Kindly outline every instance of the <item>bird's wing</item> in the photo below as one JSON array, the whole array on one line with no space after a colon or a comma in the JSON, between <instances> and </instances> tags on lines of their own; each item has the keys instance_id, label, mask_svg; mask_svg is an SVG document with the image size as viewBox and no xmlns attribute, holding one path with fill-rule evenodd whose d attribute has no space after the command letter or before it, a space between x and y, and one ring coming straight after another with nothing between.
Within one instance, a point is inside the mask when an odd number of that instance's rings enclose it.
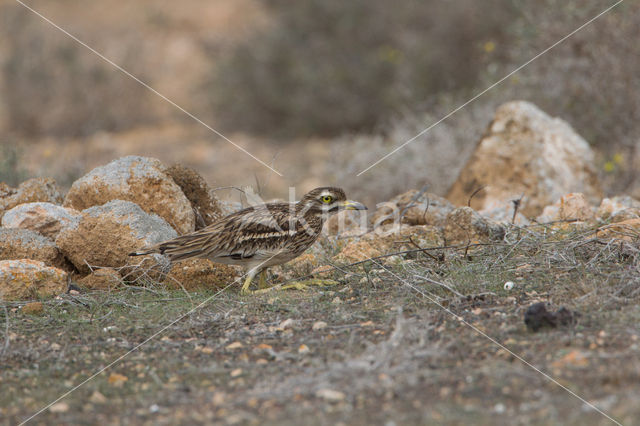
<instances>
[{"instance_id":1,"label":"bird's wing","mask_svg":"<svg viewBox=\"0 0 640 426\"><path fill-rule=\"evenodd\" d=\"M252 258L258 251L267 250L277 250L294 234L299 231L294 221L290 221L291 215L287 205L280 204L251 207L237 212L223 218L202 229L159 244L140 254L155 253L165 254L173 261L197 257L202 257L211 259L229 257L233 259Z\"/></svg>"}]
</instances>

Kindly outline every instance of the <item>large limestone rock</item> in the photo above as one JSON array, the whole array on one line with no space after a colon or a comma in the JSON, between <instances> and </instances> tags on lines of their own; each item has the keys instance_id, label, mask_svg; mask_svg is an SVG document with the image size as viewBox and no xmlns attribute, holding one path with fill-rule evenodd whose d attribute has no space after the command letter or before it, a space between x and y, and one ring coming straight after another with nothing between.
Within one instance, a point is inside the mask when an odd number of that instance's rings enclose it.
<instances>
[{"instance_id":1,"label":"large limestone rock","mask_svg":"<svg viewBox=\"0 0 640 426\"><path fill-rule=\"evenodd\" d=\"M385 225L392 223L397 224L444 226L448 213L452 211L455 207L447 200L434 194L428 193L421 193L416 190L411 190L397 196L385 203L381 203L371 219L374 227Z\"/></svg>"},{"instance_id":2,"label":"large limestone rock","mask_svg":"<svg viewBox=\"0 0 640 426\"><path fill-rule=\"evenodd\" d=\"M458 205L466 205L472 194L483 186L471 199L471 207L477 210L488 210L499 206L512 199L518 199L524 194L520 211L528 217L534 217L540 214L544 207L555 202L564 194L574 192L583 193L591 203L600 201L601 192L593 162L594 155L586 141L581 137L563 120L550 117L531 103L518 101L505 104L498 108L493 121L447 196L450 201Z\"/></svg>"},{"instance_id":3,"label":"large limestone rock","mask_svg":"<svg viewBox=\"0 0 640 426\"><path fill-rule=\"evenodd\" d=\"M179 164L175 164L165 171L181 189L191 204L195 216L196 224L196 229L204 228L223 216L223 212L221 207L217 198L203 177L195 170Z\"/></svg>"},{"instance_id":4,"label":"large limestone rock","mask_svg":"<svg viewBox=\"0 0 640 426\"><path fill-rule=\"evenodd\" d=\"M195 228L195 218L191 204L181 189L167 173L166 167L157 159L135 156L128 156L113 161L107 165L96 168L86 175L74 182L64 201L64 206L82 210L95 206L102 205L113 200L122 200L137 203L146 213L154 213L161 217L175 229L182 234L192 232Z\"/></svg>"},{"instance_id":5,"label":"large limestone rock","mask_svg":"<svg viewBox=\"0 0 640 426\"><path fill-rule=\"evenodd\" d=\"M34 202L48 202L56 204L60 204L63 199L61 193L54 180L50 178L34 178L26 181L21 184L15 189L10 187L3 183L0 183L0 217L2 217L4 212L20 204Z\"/></svg>"},{"instance_id":6,"label":"large limestone rock","mask_svg":"<svg viewBox=\"0 0 640 426\"><path fill-rule=\"evenodd\" d=\"M25 229L14 229L0 228L0 260L12 260L27 259L40 261L50 266L54 266L59 268L68 269L69 266L61 253L52 240L41 235L33 231Z\"/></svg>"},{"instance_id":7,"label":"large limestone rock","mask_svg":"<svg viewBox=\"0 0 640 426\"><path fill-rule=\"evenodd\" d=\"M21 204L7 211L2 218L2 227L9 228L20 228L33 230L47 237L54 239L59 231L63 228L78 222L80 218L80 213L76 210L45 202L29 203Z\"/></svg>"},{"instance_id":8,"label":"large limestone rock","mask_svg":"<svg viewBox=\"0 0 640 426\"><path fill-rule=\"evenodd\" d=\"M64 293L68 287L67 273L57 268L48 266L44 263L39 261L22 259L23 260L4 260L0 261L0 299L5 300L22 300L35 299L49 297Z\"/></svg>"},{"instance_id":9,"label":"large limestone rock","mask_svg":"<svg viewBox=\"0 0 640 426\"><path fill-rule=\"evenodd\" d=\"M97 267L119 267L140 263L140 258L131 258L128 253L135 251L144 246L152 245L177 236L176 232L158 215L146 213L137 205L129 201L115 200L101 206L92 207L82 211L82 218L76 225L67 227L60 231L56 239L56 244L65 255L81 273L89 273L90 269L87 264Z\"/></svg>"}]
</instances>

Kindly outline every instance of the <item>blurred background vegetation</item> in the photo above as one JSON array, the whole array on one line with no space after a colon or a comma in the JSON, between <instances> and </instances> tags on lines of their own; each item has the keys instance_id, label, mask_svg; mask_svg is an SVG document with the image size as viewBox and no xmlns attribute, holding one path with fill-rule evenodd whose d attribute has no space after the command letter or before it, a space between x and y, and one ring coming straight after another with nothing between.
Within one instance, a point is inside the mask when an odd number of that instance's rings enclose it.
<instances>
[{"instance_id":1,"label":"blurred background vegetation","mask_svg":"<svg viewBox=\"0 0 640 426\"><path fill-rule=\"evenodd\" d=\"M89 3L73 0L57 2L34 1L29 4L153 87L264 159L287 171L285 180L266 178L266 170L246 156L231 162L233 147L204 130L144 88L13 1L0 1L0 133L3 146L1 166L36 174L53 174L66 184L88 169L123 154L137 153L190 164L221 186L260 183L267 194L282 196L285 185L339 183L370 201L381 201L407 189L430 184L432 192L445 193L501 102L517 99L530 100L551 115L565 119L595 148L607 192L640 191L639 165L640 123L640 3L626 2L581 31L358 180L353 175L614 3L600 0L456 0L402 0L396 3L383 0L315 0L299 1L271 0L157 1ZM23 164L6 152L18 145Z\"/></svg>"}]
</instances>

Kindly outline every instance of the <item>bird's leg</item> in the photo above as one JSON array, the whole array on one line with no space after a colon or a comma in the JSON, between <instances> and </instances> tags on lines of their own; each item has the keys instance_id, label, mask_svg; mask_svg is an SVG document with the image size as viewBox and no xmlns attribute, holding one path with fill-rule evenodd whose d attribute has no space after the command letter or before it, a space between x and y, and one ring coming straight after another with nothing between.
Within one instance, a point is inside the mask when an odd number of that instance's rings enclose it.
<instances>
[{"instance_id":1,"label":"bird's leg","mask_svg":"<svg viewBox=\"0 0 640 426\"><path fill-rule=\"evenodd\" d=\"M249 286L250 286L252 280L256 274L258 272L254 269L251 269L248 273L240 292L242 294L246 294L251 293L251 290L249 290Z\"/></svg>"},{"instance_id":2,"label":"bird's leg","mask_svg":"<svg viewBox=\"0 0 640 426\"><path fill-rule=\"evenodd\" d=\"M296 281L283 285L280 289L284 290L291 289L304 290L311 286L330 286L337 285L340 283L334 280L328 279L313 278L301 281Z\"/></svg>"},{"instance_id":3,"label":"bird's leg","mask_svg":"<svg viewBox=\"0 0 640 426\"><path fill-rule=\"evenodd\" d=\"M285 284L280 284L254 291L257 293L263 293L275 290L285 290L289 289L304 290L311 286L331 286L340 284L336 280L312 278L314 279L310 279L301 281L295 281Z\"/></svg>"},{"instance_id":4,"label":"bird's leg","mask_svg":"<svg viewBox=\"0 0 640 426\"><path fill-rule=\"evenodd\" d=\"M266 268L260 272L259 284L258 285L259 289L264 289L269 287L269 286L266 280Z\"/></svg>"}]
</instances>

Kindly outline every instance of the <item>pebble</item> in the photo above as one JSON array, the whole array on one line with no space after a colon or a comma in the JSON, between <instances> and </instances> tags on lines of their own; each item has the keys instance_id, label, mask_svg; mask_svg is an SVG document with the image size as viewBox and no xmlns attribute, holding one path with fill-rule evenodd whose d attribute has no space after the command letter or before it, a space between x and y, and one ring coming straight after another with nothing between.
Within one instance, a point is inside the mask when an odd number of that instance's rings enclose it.
<instances>
[{"instance_id":1,"label":"pebble","mask_svg":"<svg viewBox=\"0 0 640 426\"><path fill-rule=\"evenodd\" d=\"M69 406L67 403L63 402L59 402L49 407L49 411L53 413L64 413L68 411L69 410Z\"/></svg>"},{"instance_id":2,"label":"pebble","mask_svg":"<svg viewBox=\"0 0 640 426\"><path fill-rule=\"evenodd\" d=\"M323 329L327 327L327 323L323 321L316 321L312 326L312 330L316 331L319 330Z\"/></svg>"},{"instance_id":3,"label":"pebble","mask_svg":"<svg viewBox=\"0 0 640 426\"><path fill-rule=\"evenodd\" d=\"M316 397L324 399L328 401L341 401L345 399L345 394L342 392L336 390L325 388L321 389L319 389L316 393Z\"/></svg>"}]
</instances>

